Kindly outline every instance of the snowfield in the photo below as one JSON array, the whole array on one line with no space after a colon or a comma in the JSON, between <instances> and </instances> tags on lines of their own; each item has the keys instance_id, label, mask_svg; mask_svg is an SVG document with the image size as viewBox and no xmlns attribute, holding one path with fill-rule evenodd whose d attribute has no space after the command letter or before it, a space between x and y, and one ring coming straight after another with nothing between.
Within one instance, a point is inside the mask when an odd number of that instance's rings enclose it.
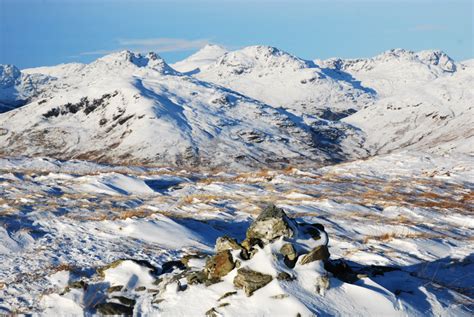
<instances>
[{"instance_id":1,"label":"snowfield","mask_svg":"<svg viewBox=\"0 0 474 317\"><path fill-rule=\"evenodd\" d=\"M86 65L77 63L20 70L12 65L0 65L0 313L53 316L129 315L144 316L472 316L474 309L474 181L473 61L456 62L441 51L412 52L398 48L367 59L304 60L273 47L251 46L233 52L212 44L184 60L170 66L155 53L141 54L126 51L110 54Z\"/></svg>"},{"instance_id":2,"label":"snowfield","mask_svg":"<svg viewBox=\"0 0 474 317\"><path fill-rule=\"evenodd\" d=\"M468 316L472 314L473 246L474 221L472 196L474 173L474 165L470 156L451 158L402 153L315 169L264 170L244 173L196 173L179 170L98 165L79 161L56 161L49 159L4 159L0 161L1 219L3 225L0 231L0 309L5 313L37 312L46 315L90 314L96 312L94 306L109 295L106 289L119 285L125 286L112 294L134 300L134 313L167 316L203 314L213 307L222 315L263 315L274 316L303 315L416 316L437 315ZM218 236L229 235L242 242L250 222L269 202L282 207L293 220L323 224L328 235L331 260L342 259L355 270L365 271L378 265L378 274L364 275L352 284L330 277L330 288L322 295L316 293L314 283L321 269L316 266L294 268L295 281L275 280L248 298L241 290L224 301L229 305L219 307L221 295L234 291L232 282L234 271L221 282L207 287L202 284L188 285L184 291L174 283L158 292L155 281L168 262L190 254L210 254ZM275 276L283 268L267 263L278 248L266 248L251 259L253 269ZM103 277L98 273L100 268L121 259L146 261L154 270L131 261L121 264ZM80 281L89 285L85 290L74 285ZM203 259L193 265L203 266Z\"/></svg>"}]
</instances>

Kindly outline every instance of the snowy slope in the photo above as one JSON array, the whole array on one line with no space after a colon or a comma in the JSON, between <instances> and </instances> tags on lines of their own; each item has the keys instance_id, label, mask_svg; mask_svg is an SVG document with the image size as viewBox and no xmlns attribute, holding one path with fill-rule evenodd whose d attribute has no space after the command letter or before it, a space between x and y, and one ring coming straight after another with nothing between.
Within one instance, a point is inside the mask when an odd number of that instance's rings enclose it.
<instances>
[{"instance_id":1,"label":"snowy slope","mask_svg":"<svg viewBox=\"0 0 474 317\"><path fill-rule=\"evenodd\" d=\"M21 72L25 74L41 74L56 78L62 78L70 76L81 71L86 65L79 63L69 63L67 64L61 64L54 66L35 67L35 68L22 69Z\"/></svg>"},{"instance_id":2,"label":"snowy slope","mask_svg":"<svg viewBox=\"0 0 474 317\"><path fill-rule=\"evenodd\" d=\"M277 109L234 92L178 73L155 54L151 53L145 56L124 51L105 56L90 64L71 72L69 67L61 66L56 70L48 69L48 74L59 76L48 92L49 96L35 101L23 107L0 116L0 153L4 155L40 155L66 159L75 158L113 162L126 162L180 165L220 166L230 161L238 165L263 165L305 161L320 162L346 159L353 152L351 143L357 144L361 142L359 134L347 124L328 122L307 116L297 117L281 109ZM345 153L346 143L349 152Z\"/></svg>"},{"instance_id":3,"label":"snowy slope","mask_svg":"<svg viewBox=\"0 0 474 317\"><path fill-rule=\"evenodd\" d=\"M327 118L336 118L352 112L373 100L373 90L363 87L348 74L326 71L310 61L303 60L292 55L272 47L264 46L252 46L227 53L214 63L194 75L203 80L219 84L237 91L256 99L261 100L271 105L285 108L296 113L303 113L321 116Z\"/></svg>"},{"instance_id":4,"label":"snowy slope","mask_svg":"<svg viewBox=\"0 0 474 317\"><path fill-rule=\"evenodd\" d=\"M348 72L365 86L373 88L377 93L377 99L374 104L369 105L343 120L360 128L367 136L365 146L373 154L384 153L402 148L407 149L424 149L441 154L455 151L465 153L473 153L474 133L472 126L474 119L474 96L472 88L474 81L474 68L467 63L456 64L451 58L441 51L423 51L417 53L399 49L389 51L370 59L347 60L335 59L316 62L321 66L340 71Z\"/></svg>"},{"instance_id":5,"label":"snowy slope","mask_svg":"<svg viewBox=\"0 0 474 317\"><path fill-rule=\"evenodd\" d=\"M187 58L181 61L175 63L170 65L175 69L183 73L195 73L199 72L215 62L228 51L221 46L218 45L208 44L200 50Z\"/></svg>"},{"instance_id":6,"label":"snowy slope","mask_svg":"<svg viewBox=\"0 0 474 317\"><path fill-rule=\"evenodd\" d=\"M474 232L472 205L474 163L471 157L462 155L451 158L415 153L399 153L320 168L254 171L246 173L197 173L185 170L136 168L125 166L110 166L80 161L62 162L50 159L0 159L0 314L18 313L45 316L79 316L95 314L97 305L106 300L132 307L136 316L187 316L202 315L213 307L223 316L296 316L298 312L303 316L472 316L472 274L474 267L472 236ZM329 237L330 261L341 261L358 272L356 280L345 280L342 276L329 274L329 288L322 292L317 289L317 278L324 270L320 261L290 268L279 264L281 239L261 250L250 260L240 264L273 276L282 271L290 273L294 278L285 280L276 278L249 297L242 291L233 287L234 270L220 282L209 286L191 283L176 268L166 287L159 286L179 259L186 255L213 254L216 237L227 235L242 241L251 222L269 202L275 203L296 221L322 224ZM203 266L205 258L189 259L188 265ZM104 266L111 266L102 274Z\"/></svg>"},{"instance_id":7,"label":"snowy slope","mask_svg":"<svg viewBox=\"0 0 474 317\"><path fill-rule=\"evenodd\" d=\"M394 49L369 59L337 59L305 61L274 48L262 46L253 46L225 54L221 59L195 75L199 78L220 84L271 104L283 107L293 112L311 114L336 120L349 115L341 121L358 127L366 138L363 146L371 154L384 153L400 149L423 149L442 154L453 151L472 153L473 131L471 127L474 121L472 88L474 84L473 69L469 61L457 64L444 52L437 50L431 50L416 52L400 49Z\"/></svg>"},{"instance_id":8,"label":"snowy slope","mask_svg":"<svg viewBox=\"0 0 474 317\"><path fill-rule=\"evenodd\" d=\"M326 60L315 60L315 63L321 67L350 74L364 86L372 88L376 93L378 97L384 97L396 95L400 89L424 85L439 77L447 77L455 73L458 68L453 60L443 52L438 50L429 50L417 52L401 49L392 49L372 58L364 59L346 59L334 58Z\"/></svg>"},{"instance_id":9,"label":"snowy slope","mask_svg":"<svg viewBox=\"0 0 474 317\"><path fill-rule=\"evenodd\" d=\"M373 58L349 60L337 59L306 61L272 47L254 46L226 53L220 46L210 45L174 66L191 74L187 75L175 70L154 53L144 56L126 51L105 56L90 64L66 64L28 69L21 71L12 66L1 66L1 94L4 111L26 104L28 105L0 116L0 155L40 155L66 159L77 158L119 163L219 166L230 160L237 166L250 165L307 164L341 161L405 149L425 150L440 154L455 152L472 153L473 92L471 87L474 81L472 61L457 63L441 51L423 51L417 53L400 49L388 51Z\"/></svg>"}]
</instances>

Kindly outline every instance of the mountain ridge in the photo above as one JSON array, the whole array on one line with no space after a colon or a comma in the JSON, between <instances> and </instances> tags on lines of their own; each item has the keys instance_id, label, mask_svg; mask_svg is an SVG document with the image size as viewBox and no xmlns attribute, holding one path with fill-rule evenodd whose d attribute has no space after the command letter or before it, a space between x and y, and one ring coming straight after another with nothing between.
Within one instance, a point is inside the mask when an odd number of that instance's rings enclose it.
<instances>
[{"instance_id":1,"label":"mountain ridge","mask_svg":"<svg viewBox=\"0 0 474 317\"><path fill-rule=\"evenodd\" d=\"M155 53L142 54L124 50L104 56L89 64L72 63L21 71L11 66L2 68L3 95L15 101L18 96L26 96L26 105L0 115L0 155L52 156L63 159L80 158L112 163L126 163L201 166L220 166L230 161L237 167L294 164L322 164L345 161L407 148L447 153L454 151L471 152L462 141L471 139L473 133L467 124L474 117L470 105L473 95L465 92L473 78L471 64L457 64L441 51L414 52L398 49L385 52L371 59L342 60L338 59L307 61L273 47L259 45L225 53L221 47L208 47L203 51L224 53L208 65L201 64L199 70L191 74L178 72ZM428 118L419 122L418 117ZM204 56L198 52L192 56Z\"/></svg>"}]
</instances>

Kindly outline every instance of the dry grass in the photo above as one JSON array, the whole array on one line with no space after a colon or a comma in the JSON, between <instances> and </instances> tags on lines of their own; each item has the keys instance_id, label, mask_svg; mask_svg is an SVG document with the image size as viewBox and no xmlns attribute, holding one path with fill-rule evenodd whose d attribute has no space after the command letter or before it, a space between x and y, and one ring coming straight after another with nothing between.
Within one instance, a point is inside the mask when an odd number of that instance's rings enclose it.
<instances>
[{"instance_id":1,"label":"dry grass","mask_svg":"<svg viewBox=\"0 0 474 317\"><path fill-rule=\"evenodd\" d=\"M410 233L403 233L390 232L379 235L370 235L365 237L362 241L365 245L366 244L370 241L387 242L391 241L395 239L428 239L443 238L443 236L441 235L428 233L424 232Z\"/></svg>"},{"instance_id":2,"label":"dry grass","mask_svg":"<svg viewBox=\"0 0 474 317\"><path fill-rule=\"evenodd\" d=\"M215 201L227 199L226 198L225 196L219 196L212 194L191 194L193 195L188 195L182 198L179 202L178 206L182 206L189 205L195 203L210 203Z\"/></svg>"}]
</instances>

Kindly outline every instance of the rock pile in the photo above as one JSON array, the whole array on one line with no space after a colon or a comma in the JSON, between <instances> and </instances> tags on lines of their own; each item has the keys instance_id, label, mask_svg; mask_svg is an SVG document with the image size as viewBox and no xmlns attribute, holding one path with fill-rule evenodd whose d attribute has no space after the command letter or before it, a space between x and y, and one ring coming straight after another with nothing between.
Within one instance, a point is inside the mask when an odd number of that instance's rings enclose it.
<instances>
[{"instance_id":1,"label":"rock pile","mask_svg":"<svg viewBox=\"0 0 474 317\"><path fill-rule=\"evenodd\" d=\"M235 270L233 282L236 289L242 289L247 296L251 296L257 290L267 285L275 278L280 281L291 281L295 279L291 271L296 265L305 265L317 261L325 261L329 259L328 238L323 226L319 224L299 223L287 216L284 210L271 205L266 208L250 226L246 233L246 238L240 243L231 237L225 236L218 238L215 245L216 255L206 257L204 268L198 270L189 263L189 256L181 262L186 263L186 269L174 275L180 278L185 278L188 285L203 283L207 286L220 282L223 278ZM263 261L255 258L259 252L263 252L266 248L277 251L266 260L276 262L272 266L276 268L285 268L276 274L271 274L253 269L257 261ZM316 291L321 293L330 286L326 273L319 280L314 282ZM166 281L167 283L174 282L177 278ZM195 255L196 259L203 256Z\"/></svg>"},{"instance_id":2,"label":"rock pile","mask_svg":"<svg viewBox=\"0 0 474 317\"><path fill-rule=\"evenodd\" d=\"M271 298L282 300L290 296L280 286L286 284L312 280L312 293L323 295L330 286L330 272L338 272L348 280L356 276L340 265L329 261L328 237L322 225L300 222L290 218L283 210L272 205L265 208L247 230L245 239L240 242L231 237L223 236L217 239L215 245L215 254L188 254L180 259L164 263L160 270L145 261L128 259L116 261L104 267L98 269L96 275L100 282L94 285L82 284L76 288L72 286L65 292L71 292L69 296L82 292L84 298L92 297L89 307L90 311L105 315L111 314L130 315L134 313L134 306L146 293L152 304L160 306L162 302L167 300L170 293L202 291L202 287L207 287L219 283L224 283L225 294L220 294L215 306L206 313L207 316L219 316L218 311L230 305L228 297L243 296L251 297L260 289L268 287ZM193 285L202 285L194 290ZM226 302L219 302L226 297ZM244 291L239 295L239 290Z\"/></svg>"}]
</instances>

